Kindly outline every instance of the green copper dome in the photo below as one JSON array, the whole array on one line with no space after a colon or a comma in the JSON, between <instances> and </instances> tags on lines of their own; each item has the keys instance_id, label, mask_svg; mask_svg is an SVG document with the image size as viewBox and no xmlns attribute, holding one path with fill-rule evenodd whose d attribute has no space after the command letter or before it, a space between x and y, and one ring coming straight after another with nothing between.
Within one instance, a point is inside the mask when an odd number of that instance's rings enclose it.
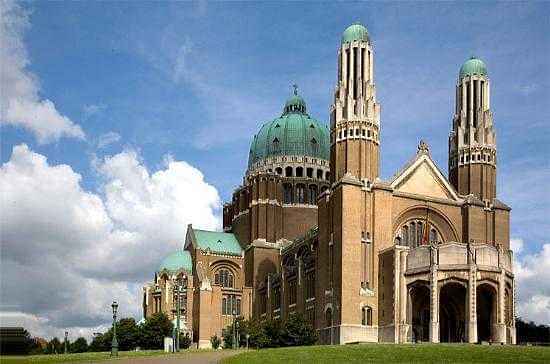
<instances>
[{"instance_id":1,"label":"green copper dome","mask_svg":"<svg viewBox=\"0 0 550 364\"><path fill-rule=\"evenodd\" d=\"M487 76L487 67L483 61L475 57L471 57L470 59L465 62L462 66L460 70L459 77L462 78L467 76L476 75L480 75Z\"/></svg>"},{"instance_id":2,"label":"green copper dome","mask_svg":"<svg viewBox=\"0 0 550 364\"><path fill-rule=\"evenodd\" d=\"M173 253L165 258L161 263L158 270L159 272L165 270L172 272L179 271L177 270L183 269L189 272L192 272L192 261L191 256L189 252L185 250L180 250L174 253Z\"/></svg>"},{"instance_id":3,"label":"green copper dome","mask_svg":"<svg viewBox=\"0 0 550 364\"><path fill-rule=\"evenodd\" d=\"M266 123L260 128L259 132L255 135L251 145L248 164L249 168L255 163L269 157L284 156L288 155L297 156L306 156L328 160L330 151L329 131L326 125L309 116L306 112L306 104L303 98L297 94L296 89L294 93L286 102L283 113L280 117Z\"/></svg>"},{"instance_id":4,"label":"green copper dome","mask_svg":"<svg viewBox=\"0 0 550 364\"><path fill-rule=\"evenodd\" d=\"M369 41L368 31L364 26L359 23L354 23L344 30L342 37L342 43L347 43L355 41Z\"/></svg>"}]
</instances>

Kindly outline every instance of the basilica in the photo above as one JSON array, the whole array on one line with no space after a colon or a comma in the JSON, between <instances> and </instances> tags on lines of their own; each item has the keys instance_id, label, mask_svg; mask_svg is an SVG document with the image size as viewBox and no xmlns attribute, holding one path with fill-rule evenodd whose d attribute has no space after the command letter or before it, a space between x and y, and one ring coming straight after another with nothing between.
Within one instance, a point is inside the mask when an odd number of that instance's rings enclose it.
<instances>
[{"instance_id":1,"label":"basilica","mask_svg":"<svg viewBox=\"0 0 550 364\"><path fill-rule=\"evenodd\" d=\"M242 182L223 209L223 232L207 231L189 225L180 249L160 262L153 281L143 287L143 312L145 317L163 311L201 348L209 346L212 335L222 336L222 329L231 324L236 315L261 320L284 319L294 314L302 314L317 331L320 344L341 344L363 342L470 342L515 343L515 287L509 237L510 207L496 198L497 146L490 100L491 81L484 61L476 58L467 59L458 72L455 87L455 110L450 110L447 175L433 162L429 146L422 140L411 152L411 159L389 179L380 178L380 158L382 119L374 79L374 50L367 30L362 24L353 24L346 29L337 48L337 79L330 112L330 128L310 115L306 103L296 89L284 105L281 115L263 124L252 139L247 167Z\"/></svg>"}]
</instances>

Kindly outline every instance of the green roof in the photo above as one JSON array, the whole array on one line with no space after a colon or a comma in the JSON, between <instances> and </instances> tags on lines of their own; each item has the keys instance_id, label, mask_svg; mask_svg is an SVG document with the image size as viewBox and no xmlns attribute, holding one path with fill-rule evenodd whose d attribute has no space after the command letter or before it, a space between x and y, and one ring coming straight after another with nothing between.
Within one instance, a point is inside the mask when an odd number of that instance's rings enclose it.
<instances>
[{"instance_id":1,"label":"green roof","mask_svg":"<svg viewBox=\"0 0 550 364\"><path fill-rule=\"evenodd\" d=\"M460 69L459 78L462 78L467 76L476 75L480 75L487 76L487 67L483 61L475 57L472 57L464 63Z\"/></svg>"},{"instance_id":2,"label":"green roof","mask_svg":"<svg viewBox=\"0 0 550 364\"><path fill-rule=\"evenodd\" d=\"M208 231L193 229L195 239L199 249L204 250L209 250L213 252L232 255L242 255L242 249L234 234L230 233Z\"/></svg>"},{"instance_id":3,"label":"green roof","mask_svg":"<svg viewBox=\"0 0 550 364\"><path fill-rule=\"evenodd\" d=\"M330 146L329 131L326 125L309 116L306 112L306 104L303 98L296 93L289 98L285 104L283 114L279 117L264 124L254 138L251 144L249 155L249 168L255 163L269 157L288 155L307 156L320 159L329 160L330 150Z\"/></svg>"},{"instance_id":4,"label":"green roof","mask_svg":"<svg viewBox=\"0 0 550 364\"><path fill-rule=\"evenodd\" d=\"M367 29L359 23L354 23L344 30L342 37L342 43L347 43L355 41L364 41L368 42L369 38Z\"/></svg>"},{"instance_id":5,"label":"green roof","mask_svg":"<svg viewBox=\"0 0 550 364\"><path fill-rule=\"evenodd\" d=\"M189 252L185 250L180 250L175 252L165 258L161 263L159 267L158 271L167 270L173 272L183 269L192 272L192 265L193 267L191 256Z\"/></svg>"}]
</instances>

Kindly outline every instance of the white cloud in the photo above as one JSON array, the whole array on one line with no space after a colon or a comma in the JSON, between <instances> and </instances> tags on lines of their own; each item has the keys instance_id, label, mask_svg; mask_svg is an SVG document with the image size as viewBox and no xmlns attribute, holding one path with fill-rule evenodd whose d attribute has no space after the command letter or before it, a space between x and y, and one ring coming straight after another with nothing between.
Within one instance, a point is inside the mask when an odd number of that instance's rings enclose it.
<instances>
[{"instance_id":1,"label":"white cloud","mask_svg":"<svg viewBox=\"0 0 550 364\"><path fill-rule=\"evenodd\" d=\"M550 281L545 279L550 271L550 244L543 244L541 250L532 254L523 255L523 239L511 239L511 244L515 254L514 259L514 270L516 282L517 308L517 315L526 320L533 321L537 323L546 323L550 322Z\"/></svg>"},{"instance_id":2,"label":"white cloud","mask_svg":"<svg viewBox=\"0 0 550 364\"><path fill-rule=\"evenodd\" d=\"M11 1L0 1L0 41L2 45L0 53L0 88L2 96L0 100L0 122L22 127L32 132L36 137L39 143L47 143L57 140L61 137L71 137L83 139L85 134L80 127L74 123L66 116L59 113L53 102L40 96L40 87L37 78L26 68L30 63L22 36L29 25L28 14L17 4Z\"/></svg>"},{"instance_id":3,"label":"white cloud","mask_svg":"<svg viewBox=\"0 0 550 364\"><path fill-rule=\"evenodd\" d=\"M98 149L102 149L110 145L119 141L120 141L121 137L118 133L111 131L101 135L98 139L97 144Z\"/></svg>"},{"instance_id":4,"label":"white cloud","mask_svg":"<svg viewBox=\"0 0 550 364\"><path fill-rule=\"evenodd\" d=\"M81 176L68 165L50 165L45 156L31 151L25 144L14 147L10 160L0 167L0 201L4 211L0 216L0 240L2 247L1 281L2 311L12 321L29 322L36 326L35 335L48 335L65 328L88 335L109 324L110 316L110 304L113 299L119 300L122 315L140 317L140 286L145 281L151 279L155 269L165 255L183 245L188 223L207 229L219 229L220 198L215 188L205 182L202 173L185 162L166 159L162 169L150 174L135 151L126 151L99 161L96 166L102 178L101 193L92 193L81 188Z\"/></svg>"}]
</instances>

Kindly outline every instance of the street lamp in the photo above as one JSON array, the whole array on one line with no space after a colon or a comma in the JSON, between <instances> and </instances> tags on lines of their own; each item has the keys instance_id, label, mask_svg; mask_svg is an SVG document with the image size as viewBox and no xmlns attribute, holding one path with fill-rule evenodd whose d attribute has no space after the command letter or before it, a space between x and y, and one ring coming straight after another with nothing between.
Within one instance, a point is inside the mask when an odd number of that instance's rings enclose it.
<instances>
[{"instance_id":1,"label":"street lamp","mask_svg":"<svg viewBox=\"0 0 550 364\"><path fill-rule=\"evenodd\" d=\"M118 343L116 337L116 318L118 306L118 303L114 300L112 304L113 316L113 335L111 352L111 356L118 356Z\"/></svg>"},{"instance_id":2,"label":"street lamp","mask_svg":"<svg viewBox=\"0 0 550 364\"><path fill-rule=\"evenodd\" d=\"M67 345L68 331L65 331L64 349L64 354L67 354L68 350Z\"/></svg>"},{"instance_id":3,"label":"street lamp","mask_svg":"<svg viewBox=\"0 0 550 364\"><path fill-rule=\"evenodd\" d=\"M177 351L179 352L180 346L180 305L181 295L183 291L183 285L181 279L178 279L177 284L177 311L176 315L177 319L177 325L176 340L176 344L175 346Z\"/></svg>"},{"instance_id":4,"label":"street lamp","mask_svg":"<svg viewBox=\"0 0 550 364\"><path fill-rule=\"evenodd\" d=\"M233 309L232 313L233 315L233 349L235 349L237 348L237 344L236 323L236 309Z\"/></svg>"}]
</instances>

